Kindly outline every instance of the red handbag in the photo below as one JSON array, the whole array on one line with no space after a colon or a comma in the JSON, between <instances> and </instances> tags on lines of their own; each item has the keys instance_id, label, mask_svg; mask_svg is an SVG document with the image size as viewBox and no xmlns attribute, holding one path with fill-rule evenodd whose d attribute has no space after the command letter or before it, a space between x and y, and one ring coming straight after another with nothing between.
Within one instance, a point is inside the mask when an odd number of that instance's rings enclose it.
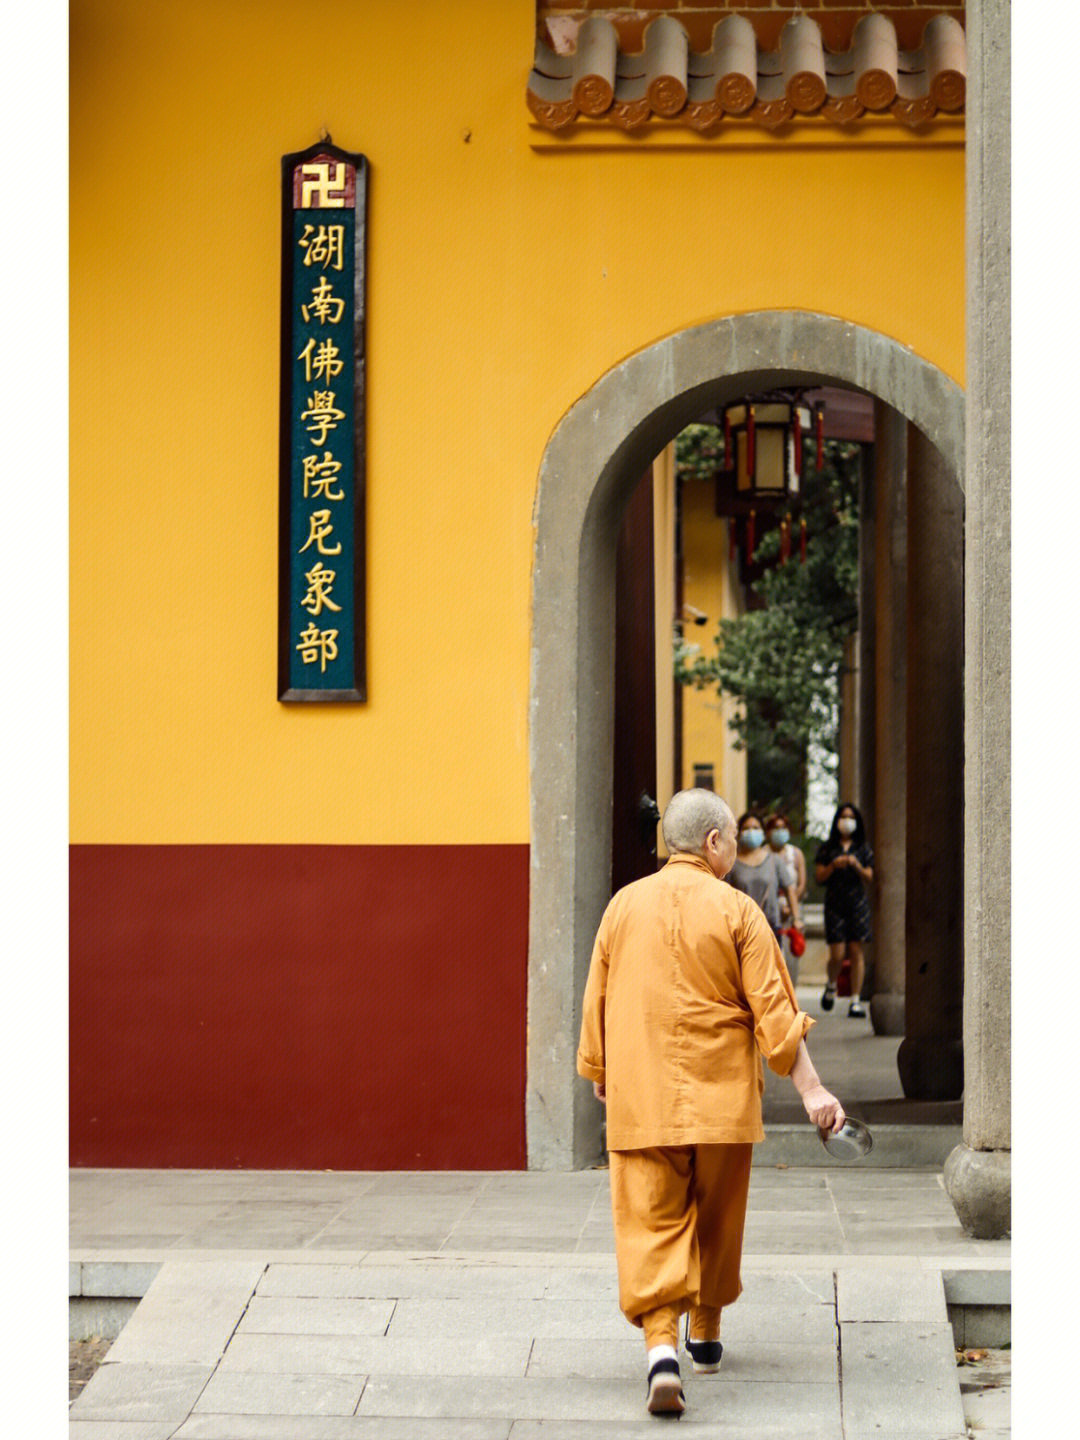
<instances>
[{"instance_id":1,"label":"red handbag","mask_svg":"<svg viewBox=\"0 0 1080 1440\"><path fill-rule=\"evenodd\" d=\"M846 956L842 962L837 981L837 996L851 996L852 992L851 979L852 981L851 962Z\"/></svg>"},{"instance_id":2,"label":"red handbag","mask_svg":"<svg viewBox=\"0 0 1080 1440\"><path fill-rule=\"evenodd\" d=\"M806 940L802 931L793 926L784 929L782 933L788 937L790 949L793 957L798 958L802 957L806 948Z\"/></svg>"}]
</instances>

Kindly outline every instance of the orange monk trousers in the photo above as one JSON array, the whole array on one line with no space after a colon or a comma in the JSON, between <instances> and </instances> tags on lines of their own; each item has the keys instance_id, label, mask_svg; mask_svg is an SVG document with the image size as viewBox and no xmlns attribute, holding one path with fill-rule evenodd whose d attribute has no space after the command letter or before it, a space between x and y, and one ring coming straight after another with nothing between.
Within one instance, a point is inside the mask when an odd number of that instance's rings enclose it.
<instances>
[{"instance_id":1,"label":"orange monk trousers","mask_svg":"<svg viewBox=\"0 0 1080 1440\"><path fill-rule=\"evenodd\" d=\"M734 1303L741 1291L740 1264L752 1155L752 1143L677 1146L610 1152L610 1174L620 1306L630 1323L644 1329L647 1344L676 1344L679 1315L691 1311L691 1335L697 1339L718 1339L721 1307Z\"/></svg>"}]
</instances>

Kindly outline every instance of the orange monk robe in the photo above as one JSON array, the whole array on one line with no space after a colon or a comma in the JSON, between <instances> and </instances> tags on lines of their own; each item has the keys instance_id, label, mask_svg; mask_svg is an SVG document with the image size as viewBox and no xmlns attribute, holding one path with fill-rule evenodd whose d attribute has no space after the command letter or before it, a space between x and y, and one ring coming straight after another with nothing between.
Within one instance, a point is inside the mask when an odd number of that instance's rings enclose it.
<instances>
[{"instance_id":1,"label":"orange monk robe","mask_svg":"<svg viewBox=\"0 0 1080 1440\"><path fill-rule=\"evenodd\" d=\"M607 1146L614 1151L678 1145L744 1143L764 1140L760 1099L765 1086L760 1055L778 1075L790 1074L802 1038L815 1021L800 1009L775 937L762 911L751 898L716 878L705 860L690 854L675 854L659 872L622 888L610 901L598 930L585 992L577 1069L581 1075L606 1085Z\"/></svg>"}]
</instances>

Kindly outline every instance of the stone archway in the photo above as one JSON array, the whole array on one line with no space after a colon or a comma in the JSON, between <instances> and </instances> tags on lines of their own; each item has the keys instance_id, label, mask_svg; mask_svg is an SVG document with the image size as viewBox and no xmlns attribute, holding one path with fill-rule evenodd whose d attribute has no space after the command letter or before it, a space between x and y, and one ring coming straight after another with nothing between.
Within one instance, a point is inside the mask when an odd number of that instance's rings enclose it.
<instances>
[{"instance_id":1,"label":"stone archway","mask_svg":"<svg viewBox=\"0 0 1080 1440\"><path fill-rule=\"evenodd\" d=\"M777 311L732 316L679 332L635 354L603 376L568 412L553 433L542 460L536 501L530 694L531 840L527 1121L529 1168L566 1169L590 1162L599 1151L601 1117L587 1086L576 1078L574 1064L582 994L595 929L608 897L612 787L611 766L615 538L629 492L652 459L679 430L705 410L752 390L841 382L875 395L921 430L962 485L964 472L964 393L941 371L892 338L820 313Z\"/></svg>"}]
</instances>

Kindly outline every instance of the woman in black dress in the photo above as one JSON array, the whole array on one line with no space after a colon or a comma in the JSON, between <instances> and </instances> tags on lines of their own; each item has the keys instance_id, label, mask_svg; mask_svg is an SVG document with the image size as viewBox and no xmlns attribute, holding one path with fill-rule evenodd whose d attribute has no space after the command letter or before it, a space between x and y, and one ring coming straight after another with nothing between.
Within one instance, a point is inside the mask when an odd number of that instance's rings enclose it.
<instances>
[{"instance_id":1,"label":"woman in black dress","mask_svg":"<svg viewBox=\"0 0 1080 1440\"><path fill-rule=\"evenodd\" d=\"M816 880L825 887L824 922L829 954L826 983L821 1002L823 1010L830 1011L834 1006L837 979L844 959L850 959L852 1000L847 1014L852 1017L865 1017L866 1011L859 998L864 976L864 946L871 938L869 900L865 886L873 880L873 853L867 841L862 816L853 804L845 802L836 810L829 837L815 855Z\"/></svg>"}]
</instances>

